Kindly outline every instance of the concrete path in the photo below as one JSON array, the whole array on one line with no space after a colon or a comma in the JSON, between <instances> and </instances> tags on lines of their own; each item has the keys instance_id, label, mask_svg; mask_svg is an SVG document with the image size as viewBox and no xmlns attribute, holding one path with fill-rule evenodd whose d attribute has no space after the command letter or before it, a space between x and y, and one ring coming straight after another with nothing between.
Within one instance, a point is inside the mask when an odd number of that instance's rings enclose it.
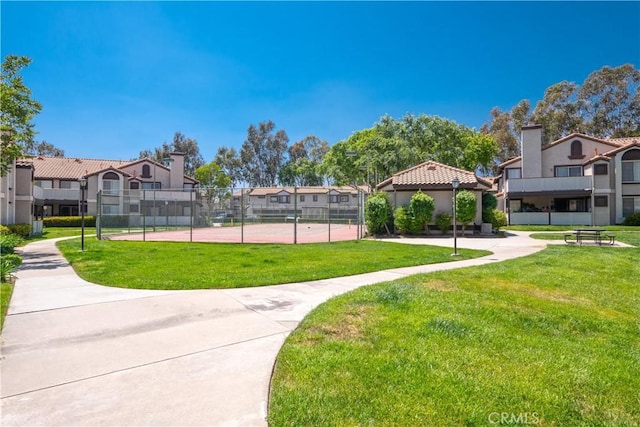
<instances>
[{"instance_id":1,"label":"concrete path","mask_svg":"<svg viewBox=\"0 0 640 427\"><path fill-rule=\"evenodd\" d=\"M1 370L2 426L110 426L265 425L269 382L275 358L286 337L313 308L330 298L361 286L400 278L412 274L486 264L531 254L544 248L547 242L528 238L528 233L513 233L507 238L457 238L459 247L491 250L493 254L483 258L432 265L396 269L319 281L265 287L224 290L170 291L148 291L113 288L88 283L77 276L50 240L32 243L24 247L24 263L20 270L2 335ZM397 239L401 243L453 246L451 238Z\"/></svg>"}]
</instances>

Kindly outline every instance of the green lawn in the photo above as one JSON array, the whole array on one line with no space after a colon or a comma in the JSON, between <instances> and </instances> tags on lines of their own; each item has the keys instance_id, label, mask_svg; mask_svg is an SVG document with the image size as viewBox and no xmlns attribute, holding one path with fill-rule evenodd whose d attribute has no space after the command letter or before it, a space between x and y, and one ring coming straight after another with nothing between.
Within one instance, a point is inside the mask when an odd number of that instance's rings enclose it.
<instances>
[{"instance_id":1,"label":"green lawn","mask_svg":"<svg viewBox=\"0 0 640 427\"><path fill-rule=\"evenodd\" d=\"M13 285L9 283L0 283L0 330L1 332L4 322L4 320L9 304L13 289Z\"/></svg>"},{"instance_id":2,"label":"green lawn","mask_svg":"<svg viewBox=\"0 0 640 427\"><path fill-rule=\"evenodd\" d=\"M24 243L48 239L52 239L66 237L81 236L81 227L45 227L41 235L29 237ZM96 227L85 227L85 235L92 235L96 233Z\"/></svg>"},{"instance_id":3,"label":"green lawn","mask_svg":"<svg viewBox=\"0 0 640 427\"><path fill-rule=\"evenodd\" d=\"M290 425L481 426L496 424L505 413L507 424L528 424L566 426L636 426L640 424L640 301L638 249L554 246L534 255L502 263L416 276L393 282L364 287L331 300L314 310L288 338L278 357L272 382L269 421L272 426Z\"/></svg>"},{"instance_id":4,"label":"green lawn","mask_svg":"<svg viewBox=\"0 0 640 427\"><path fill-rule=\"evenodd\" d=\"M564 232L572 231L573 226L524 226L515 226L505 227L509 230L535 232L530 237L537 239L548 240L564 240ZM640 227L626 226L605 226L603 227L608 234L615 235L616 241L640 247Z\"/></svg>"},{"instance_id":5,"label":"green lawn","mask_svg":"<svg viewBox=\"0 0 640 427\"><path fill-rule=\"evenodd\" d=\"M451 248L436 247L364 240L343 242L295 245L202 243L107 241L91 238L85 241L86 252L79 252L80 243L78 239L59 241L58 246L79 275L90 282L119 287L150 289L191 289L248 287L315 280L363 273L393 268L445 262L487 255L491 252L460 249L460 257L451 258Z\"/></svg>"}]
</instances>

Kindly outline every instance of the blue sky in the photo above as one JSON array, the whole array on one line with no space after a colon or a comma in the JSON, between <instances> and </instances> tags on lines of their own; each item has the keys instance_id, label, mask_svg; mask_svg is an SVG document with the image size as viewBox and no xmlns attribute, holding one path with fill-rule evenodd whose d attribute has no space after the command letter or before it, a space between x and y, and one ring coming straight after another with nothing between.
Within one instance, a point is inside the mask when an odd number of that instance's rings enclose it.
<instances>
[{"instance_id":1,"label":"blue sky","mask_svg":"<svg viewBox=\"0 0 640 427\"><path fill-rule=\"evenodd\" d=\"M241 147L248 125L271 119L289 135L291 144L311 134L332 144L361 129L371 127L384 113L399 118L407 113L437 115L477 129L487 120L492 106L509 109L525 97L535 105L549 85L565 80L581 83L591 73L605 65L617 66L628 62L640 68L640 2L130 2L1 2L1 49L3 57L8 54L26 55L34 61L22 76L44 108L35 121L39 140L45 140L65 150L67 157L125 159L136 158L140 151L170 141L177 130L197 140L206 162L212 160L219 145Z\"/></svg>"}]
</instances>

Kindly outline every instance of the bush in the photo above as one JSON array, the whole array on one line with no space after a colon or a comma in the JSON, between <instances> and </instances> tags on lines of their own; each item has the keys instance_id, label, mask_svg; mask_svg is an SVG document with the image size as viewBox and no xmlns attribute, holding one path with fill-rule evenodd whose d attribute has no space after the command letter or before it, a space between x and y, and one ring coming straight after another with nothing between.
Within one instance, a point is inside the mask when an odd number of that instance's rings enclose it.
<instances>
[{"instance_id":1,"label":"bush","mask_svg":"<svg viewBox=\"0 0 640 427\"><path fill-rule=\"evenodd\" d=\"M3 235L10 234L10 228L4 225L0 225L0 235Z\"/></svg>"},{"instance_id":2,"label":"bush","mask_svg":"<svg viewBox=\"0 0 640 427\"><path fill-rule=\"evenodd\" d=\"M32 231L32 226L29 224L12 224L14 225L9 225L8 227L11 233L19 236L23 238L26 238L30 236Z\"/></svg>"},{"instance_id":3,"label":"bush","mask_svg":"<svg viewBox=\"0 0 640 427\"><path fill-rule=\"evenodd\" d=\"M484 193L482 197L482 221L485 223L491 223L491 221L493 210L497 208L497 198L491 193Z\"/></svg>"},{"instance_id":4,"label":"bush","mask_svg":"<svg viewBox=\"0 0 640 427\"><path fill-rule=\"evenodd\" d=\"M623 222L623 225L630 226L640 226L640 212L637 212L633 214L626 217L625 218Z\"/></svg>"},{"instance_id":5,"label":"bush","mask_svg":"<svg viewBox=\"0 0 640 427\"><path fill-rule=\"evenodd\" d=\"M369 232L374 235L383 233L387 231L386 229L393 217L391 205L389 203L386 193L380 192L369 196L365 205L365 216L366 226Z\"/></svg>"},{"instance_id":6,"label":"bush","mask_svg":"<svg viewBox=\"0 0 640 427\"><path fill-rule=\"evenodd\" d=\"M494 209L490 211L490 222L495 230L499 230L502 227L507 226L508 222L506 214L502 211L497 209Z\"/></svg>"},{"instance_id":7,"label":"bush","mask_svg":"<svg viewBox=\"0 0 640 427\"><path fill-rule=\"evenodd\" d=\"M21 245L23 243L23 239L19 236L14 234L4 234L0 236L0 255L10 254L14 254L14 248Z\"/></svg>"},{"instance_id":8,"label":"bush","mask_svg":"<svg viewBox=\"0 0 640 427\"><path fill-rule=\"evenodd\" d=\"M0 257L0 282L6 282L11 272L22 264L22 259L19 255L15 254L2 254Z\"/></svg>"},{"instance_id":9,"label":"bush","mask_svg":"<svg viewBox=\"0 0 640 427\"><path fill-rule=\"evenodd\" d=\"M394 213L394 224L399 234L416 234L420 233L424 229L421 223L415 219L414 215L411 208L406 207L398 207Z\"/></svg>"},{"instance_id":10,"label":"bush","mask_svg":"<svg viewBox=\"0 0 640 427\"><path fill-rule=\"evenodd\" d=\"M437 227L441 230L443 234L446 234L451 226L452 226L452 216L450 213L446 212L441 212L436 215L435 222Z\"/></svg>"},{"instance_id":11,"label":"bush","mask_svg":"<svg viewBox=\"0 0 640 427\"><path fill-rule=\"evenodd\" d=\"M430 223L432 219L435 206L434 199L420 190L412 196L409 207L412 219L415 221L418 228L415 232L419 232L427 228L428 230L428 223Z\"/></svg>"},{"instance_id":12,"label":"bush","mask_svg":"<svg viewBox=\"0 0 640 427\"><path fill-rule=\"evenodd\" d=\"M456 196L456 202L457 206L456 215L456 220L463 224L463 233L466 225L473 221L476 215L476 197L474 193L467 190L463 190L458 192Z\"/></svg>"},{"instance_id":13,"label":"bush","mask_svg":"<svg viewBox=\"0 0 640 427\"><path fill-rule=\"evenodd\" d=\"M65 216L63 217L45 217L42 224L46 227L81 227L81 216ZM96 220L94 216L85 216L85 227L95 227Z\"/></svg>"}]
</instances>

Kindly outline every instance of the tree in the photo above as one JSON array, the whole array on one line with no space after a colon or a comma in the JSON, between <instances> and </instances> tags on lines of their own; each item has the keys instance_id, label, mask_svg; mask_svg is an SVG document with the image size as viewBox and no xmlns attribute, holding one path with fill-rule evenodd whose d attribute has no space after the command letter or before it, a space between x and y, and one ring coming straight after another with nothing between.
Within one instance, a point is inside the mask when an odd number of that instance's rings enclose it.
<instances>
[{"instance_id":1,"label":"tree","mask_svg":"<svg viewBox=\"0 0 640 427\"><path fill-rule=\"evenodd\" d=\"M222 208L223 203L231 197L231 193L230 188L231 180L228 175L224 172L220 166L213 162L200 167L195 171L195 178L200 182L201 188L208 206L209 218L212 214L212 211L215 204Z\"/></svg>"},{"instance_id":2,"label":"tree","mask_svg":"<svg viewBox=\"0 0 640 427\"><path fill-rule=\"evenodd\" d=\"M235 148L223 146L218 148L216 155L213 162L219 165L231 181L231 186L234 187L242 181L242 162Z\"/></svg>"},{"instance_id":3,"label":"tree","mask_svg":"<svg viewBox=\"0 0 640 427\"><path fill-rule=\"evenodd\" d=\"M32 120L42 109L42 105L31 97L31 91L24 83L20 71L31 63L31 59L24 56L8 55L2 63L0 86L0 149L1 153L0 168L0 176L5 176L14 161L24 155L33 144L33 139L36 133Z\"/></svg>"},{"instance_id":4,"label":"tree","mask_svg":"<svg viewBox=\"0 0 640 427\"><path fill-rule=\"evenodd\" d=\"M41 141L41 142L34 145L29 148L26 154L34 156L57 157L64 157L64 150L60 149L49 143L45 141Z\"/></svg>"},{"instance_id":5,"label":"tree","mask_svg":"<svg viewBox=\"0 0 640 427\"><path fill-rule=\"evenodd\" d=\"M463 190L456 193L456 221L463 224L463 232L465 231L466 225L473 221L476 216L476 197L473 192L467 190Z\"/></svg>"},{"instance_id":6,"label":"tree","mask_svg":"<svg viewBox=\"0 0 640 427\"><path fill-rule=\"evenodd\" d=\"M314 136L307 136L302 140L295 143L288 149L288 160L278 173L279 182L284 185L311 186L317 186L322 185L324 181L324 177L320 166L323 158L329 150L328 143Z\"/></svg>"},{"instance_id":7,"label":"tree","mask_svg":"<svg viewBox=\"0 0 640 427\"><path fill-rule=\"evenodd\" d=\"M365 182L372 186L395 173L427 160L432 160L456 167L474 171L479 167L488 168L494 160L498 148L492 136L481 133L446 119L424 115L415 116L408 114L399 121L385 115L371 128L356 132L347 139L336 143L325 157L323 163L323 172L337 184L358 183Z\"/></svg>"},{"instance_id":8,"label":"tree","mask_svg":"<svg viewBox=\"0 0 640 427\"><path fill-rule=\"evenodd\" d=\"M410 201L410 211L415 220L419 225L421 230L428 229L428 225L431 221L435 207L434 199L430 196L419 190L412 197Z\"/></svg>"},{"instance_id":9,"label":"tree","mask_svg":"<svg viewBox=\"0 0 640 427\"><path fill-rule=\"evenodd\" d=\"M241 148L240 156L242 164L242 174L243 178L250 186L269 187L276 185L278 178L278 173L284 162L285 155L289 139L284 130L279 130L274 133L275 125L271 120L266 122L261 122L256 128L252 123L247 130L247 138L244 142Z\"/></svg>"},{"instance_id":10,"label":"tree","mask_svg":"<svg viewBox=\"0 0 640 427\"><path fill-rule=\"evenodd\" d=\"M521 127L532 122L543 126L543 144L547 144L577 131L602 138L640 136L640 71L630 64L625 64L617 67L605 67L591 73L581 85L573 82L563 81L555 84L546 89L543 97L536 105L534 111L530 112L529 100L521 100L511 111L505 112L496 107L490 111L490 120L482 126L481 131L494 137L500 148L494 166L520 154L519 140Z\"/></svg>"},{"instance_id":11,"label":"tree","mask_svg":"<svg viewBox=\"0 0 640 427\"><path fill-rule=\"evenodd\" d=\"M152 150L144 150L139 153L139 159L148 158L158 163L162 163L163 159L169 157L172 152L179 152L184 154L184 173L189 176L194 176L195 170L205 164L204 160L199 151L198 142L194 139L188 138L180 132L176 132L171 144L164 142L161 146L157 147Z\"/></svg>"}]
</instances>

